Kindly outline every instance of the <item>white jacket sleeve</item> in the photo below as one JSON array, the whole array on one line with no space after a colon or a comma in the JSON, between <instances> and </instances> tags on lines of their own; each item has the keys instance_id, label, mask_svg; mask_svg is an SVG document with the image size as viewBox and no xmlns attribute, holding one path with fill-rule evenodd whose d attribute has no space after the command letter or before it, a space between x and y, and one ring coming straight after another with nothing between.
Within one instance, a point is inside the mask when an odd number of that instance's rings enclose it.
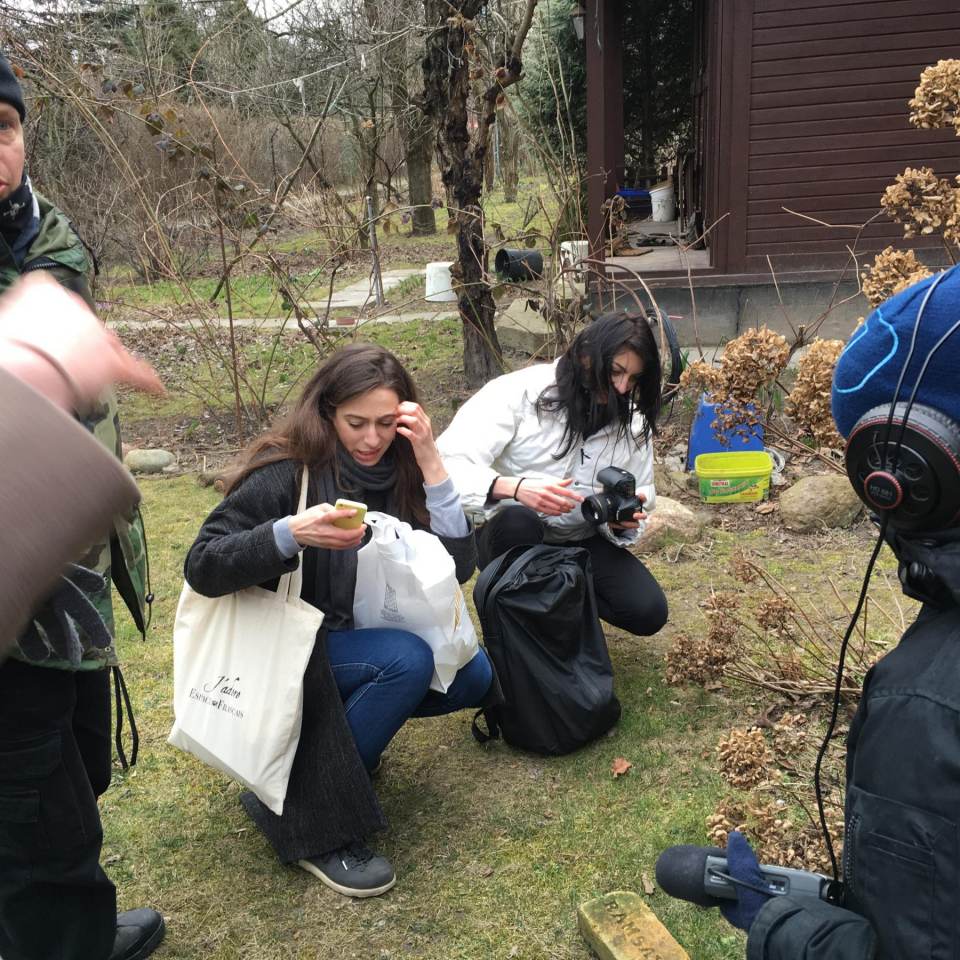
<instances>
[{"instance_id":1,"label":"white jacket sleeve","mask_svg":"<svg viewBox=\"0 0 960 960\"><path fill-rule=\"evenodd\" d=\"M502 377L484 386L459 409L450 425L437 440L437 446L448 473L460 495L463 507L468 513L483 509L490 488L499 473L492 466L514 437L517 429L517 404L504 395Z\"/></svg>"},{"instance_id":2,"label":"white jacket sleeve","mask_svg":"<svg viewBox=\"0 0 960 960\"><path fill-rule=\"evenodd\" d=\"M644 497L644 512L650 514L656 507L656 495L654 481L654 464L652 440L648 440L631 458L631 465L627 468L635 475L637 495Z\"/></svg>"}]
</instances>

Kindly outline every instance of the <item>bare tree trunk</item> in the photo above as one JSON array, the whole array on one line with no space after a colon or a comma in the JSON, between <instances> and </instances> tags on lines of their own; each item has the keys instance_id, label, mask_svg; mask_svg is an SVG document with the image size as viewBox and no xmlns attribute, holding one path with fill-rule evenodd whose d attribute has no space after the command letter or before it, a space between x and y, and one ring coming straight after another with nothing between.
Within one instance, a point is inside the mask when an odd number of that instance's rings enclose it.
<instances>
[{"instance_id":1,"label":"bare tree trunk","mask_svg":"<svg viewBox=\"0 0 960 960\"><path fill-rule=\"evenodd\" d=\"M422 123L415 126L409 133L406 143L406 160L408 183L409 204L413 207L412 218L412 233L417 236L431 235L436 233L436 222L435 213L432 203L432 172L433 128L425 119Z\"/></svg>"},{"instance_id":2,"label":"bare tree trunk","mask_svg":"<svg viewBox=\"0 0 960 960\"><path fill-rule=\"evenodd\" d=\"M458 260L452 269L459 300L459 310L464 332L464 368L469 387L477 388L502 371L501 348L494 328L495 304L485 273L487 250L483 234L482 197L484 169L492 127L496 122L497 105L505 89L518 81L522 70L520 54L538 0L527 0L523 21L501 59L495 65L490 84L483 92L477 128L471 143L467 108L471 87L470 75L477 49L472 36L484 0L425 0L428 36L423 64L425 85L424 108L436 125L438 154L444 183L456 207Z\"/></svg>"},{"instance_id":3,"label":"bare tree trunk","mask_svg":"<svg viewBox=\"0 0 960 960\"><path fill-rule=\"evenodd\" d=\"M502 178L505 202L516 202L519 183L519 133L515 119L507 115L507 111L501 109L498 113L497 125L500 132L500 150Z\"/></svg>"}]
</instances>

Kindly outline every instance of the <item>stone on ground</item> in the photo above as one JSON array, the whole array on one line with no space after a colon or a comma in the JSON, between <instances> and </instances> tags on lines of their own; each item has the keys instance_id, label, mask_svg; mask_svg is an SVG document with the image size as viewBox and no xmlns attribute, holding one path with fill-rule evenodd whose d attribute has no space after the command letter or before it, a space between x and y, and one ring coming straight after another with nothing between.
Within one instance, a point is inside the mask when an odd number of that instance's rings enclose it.
<instances>
[{"instance_id":1,"label":"stone on ground","mask_svg":"<svg viewBox=\"0 0 960 960\"><path fill-rule=\"evenodd\" d=\"M846 477L838 474L822 474L803 477L781 494L779 499L781 519L785 527L791 531L805 533L834 528L844 528L850 526L860 513L863 506Z\"/></svg>"},{"instance_id":2,"label":"stone on ground","mask_svg":"<svg viewBox=\"0 0 960 960\"><path fill-rule=\"evenodd\" d=\"M578 925L582 935L599 960L689 960L688 955L638 894L626 891L615 891L581 905L578 910Z\"/></svg>"},{"instance_id":3,"label":"stone on ground","mask_svg":"<svg viewBox=\"0 0 960 960\"><path fill-rule=\"evenodd\" d=\"M669 543L697 543L702 537L706 521L703 515L676 501L664 496L657 496L655 508L648 518L645 529L636 547L637 551L642 554L649 554L659 550Z\"/></svg>"},{"instance_id":4,"label":"stone on ground","mask_svg":"<svg viewBox=\"0 0 960 960\"><path fill-rule=\"evenodd\" d=\"M556 334L539 311L529 307L527 298L514 300L509 306L498 315L495 324L498 339L503 348L543 359L553 359Z\"/></svg>"},{"instance_id":5,"label":"stone on ground","mask_svg":"<svg viewBox=\"0 0 960 960\"><path fill-rule=\"evenodd\" d=\"M130 471L134 473L153 474L162 472L175 462L174 454L164 449L154 448L156 449L130 449L124 459L124 463Z\"/></svg>"}]
</instances>

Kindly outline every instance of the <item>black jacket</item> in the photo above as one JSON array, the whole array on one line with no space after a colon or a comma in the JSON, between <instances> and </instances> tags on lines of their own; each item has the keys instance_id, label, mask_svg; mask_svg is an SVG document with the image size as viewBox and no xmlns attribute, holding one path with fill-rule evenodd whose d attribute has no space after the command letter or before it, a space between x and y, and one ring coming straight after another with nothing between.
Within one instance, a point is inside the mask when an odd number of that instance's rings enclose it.
<instances>
[{"instance_id":1,"label":"black jacket","mask_svg":"<svg viewBox=\"0 0 960 960\"><path fill-rule=\"evenodd\" d=\"M849 733L847 758L846 834L842 860L848 910L791 897L774 898L764 906L750 930L747 960L955 960L960 957L960 862L957 826L960 815L960 607L951 602L940 608L927 603L895 649L868 671L863 695Z\"/></svg>"},{"instance_id":2,"label":"black jacket","mask_svg":"<svg viewBox=\"0 0 960 960\"><path fill-rule=\"evenodd\" d=\"M303 726L289 781L283 816L277 817L251 794L243 795L243 804L284 863L315 856L365 838L387 824L357 752L326 653L327 617L320 632L304 676ZM221 596L256 584L274 590L279 577L295 567L300 558L285 559L275 544L273 522L296 512L299 493L300 466L288 460L261 467L251 474L208 515L185 561L185 577L192 588L206 596ZM324 608L318 598L331 596L329 565L320 564L316 549L303 550L304 573L302 599ZM458 579L466 581L476 566L476 545L473 530L465 538L440 538L455 560ZM308 507L320 502L318 491L330 478L312 473L308 487ZM376 496L361 497L372 506Z\"/></svg>"}]
</instances>

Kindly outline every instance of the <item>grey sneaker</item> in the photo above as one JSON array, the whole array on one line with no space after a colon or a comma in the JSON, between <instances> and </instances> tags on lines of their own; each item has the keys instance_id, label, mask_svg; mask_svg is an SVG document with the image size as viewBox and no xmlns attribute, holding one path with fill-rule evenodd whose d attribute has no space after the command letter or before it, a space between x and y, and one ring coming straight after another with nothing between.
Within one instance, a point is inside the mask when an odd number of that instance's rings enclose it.
<instances>
[{"instance_id":1,"label":"grey sneaker","mask_svg":"<svg viewBox=\"0 0 960 960\"><path fill-rule=\"evenodd\" d=\"M378 855L362 844L355 843L348 846L317 857L299 860L298 865L318 878L326 885L342 895L360 898L379 896L395 886L396 877L392 866L386 858Z\"/></svg>"}]
</instances>

